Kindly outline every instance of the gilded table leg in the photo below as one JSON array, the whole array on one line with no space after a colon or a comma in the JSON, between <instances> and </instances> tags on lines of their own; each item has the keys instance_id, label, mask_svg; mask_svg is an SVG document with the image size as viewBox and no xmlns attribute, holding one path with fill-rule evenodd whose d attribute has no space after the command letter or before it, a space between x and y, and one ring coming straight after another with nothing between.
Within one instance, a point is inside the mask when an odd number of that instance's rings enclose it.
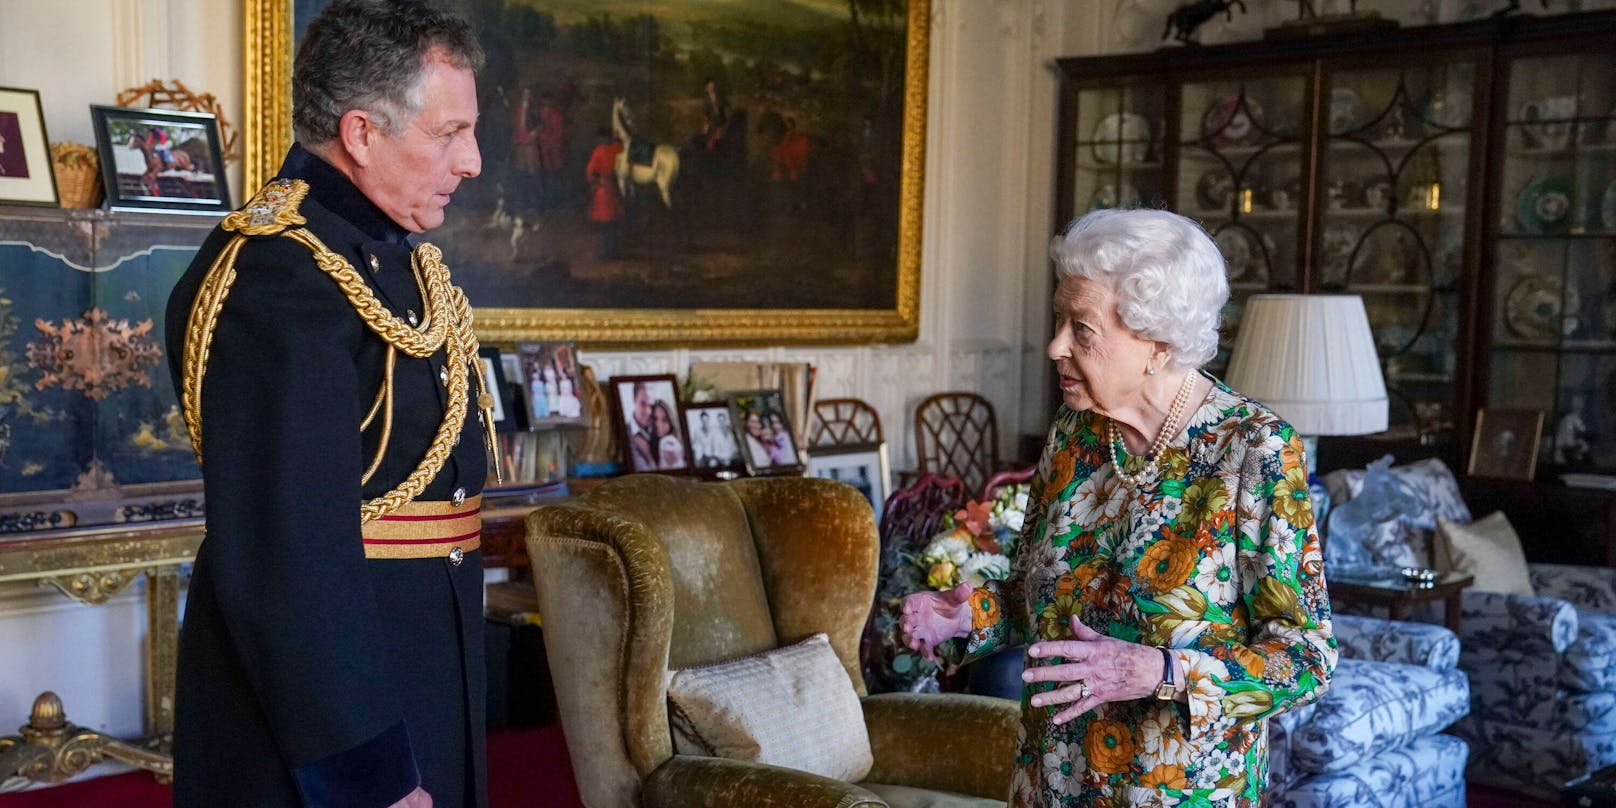
<instances>
[{"instance_id":1,"label":"gilded table leg","mask_svg":"<svg viewBox=\"0 0 1616 808\"><path fill-rule=\"evenodd\" d=\"M178 633L179 572L177 567L160 567L147 570L147 615L148 619L145 727L147 736L157 741L166 749L174 728L174 702Z\"/></svg>"}]
</instances>

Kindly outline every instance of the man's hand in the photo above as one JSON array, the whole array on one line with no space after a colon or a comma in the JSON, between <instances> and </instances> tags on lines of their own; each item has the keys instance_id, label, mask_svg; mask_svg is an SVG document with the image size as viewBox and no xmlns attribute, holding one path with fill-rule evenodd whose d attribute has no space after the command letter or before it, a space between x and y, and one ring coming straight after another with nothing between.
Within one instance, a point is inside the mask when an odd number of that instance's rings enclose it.
<instances>
[{"instance_id":1,"label":"man's hand","mask_svg":"<svg viewBox=\"0 0 1616 808\"><path fill-rule=\"evenodd\" d=\"M433 801L429 794L423 789L419 787L394 804L389 808L432 808Z\"/></svg>"}]
</instances>

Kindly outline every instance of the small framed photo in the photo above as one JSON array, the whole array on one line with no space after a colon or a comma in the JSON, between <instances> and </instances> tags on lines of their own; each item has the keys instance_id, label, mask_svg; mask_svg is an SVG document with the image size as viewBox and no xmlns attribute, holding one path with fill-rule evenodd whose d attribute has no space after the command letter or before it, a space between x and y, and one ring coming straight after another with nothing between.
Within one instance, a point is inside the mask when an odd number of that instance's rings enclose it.
<instances>
[{"instance_id":1,"label":"small framed photo","mask_svg":"<svg viewBox=\"0 0 1616 808\"><path fill-rule=\"evenodd\" d=\"M160 210L172 212L212 214L232 211L217 119L208 113L111 107L92 104L91 108L108 207L114 210Z\"/></svg>"},{"instance_id":2,"label":"small framed photo","mask_svg":"<svg viewBox=\"0 0 1616 808\"><path fill-rule=\"evenodd\" d=\"M501 352L498 348L485 346L479 348L479 363L483 375L484 385L493 398L493 428L498 432L509 432L518 430L518 418L522 409L518 400L513 396L515 392L506 375Z\"/></svg>"},{"instance_id":3,"label":"small framed photo","mask_svg":"<svg viewBox=\"0 0 1616 808\"><path fill-rule=\"evenodd\" d=\"M576 346L570 342L528 342L517 345L518 382L521 386L528 429L567 425L587 426L588 418L579 390Z\"/></svg>"},{"instance_id":4,"label":"small framed photo","mask_svg":"<svg viewBox=\"0 0 1616 808\"><path fill-rule=\"evenodd\" d=\"M17 89L0 87L0 203L9 204L54 206L60 204L39 93L34 90Z\"/></svg>"},{"instance_id":5,"label":"small framed photo","mask_svg":"<svg viewBox=\"0 0 1616 808\"><path fill-rule=\"evenodd\" d=\"M699 473L716 477L743 474L746 468L731 420L728 403L721 401L690 403L684 405L685 430L693 469Z\"/></svg>"},{"instance_id":6,"label":"small framed photo","mask_svg":"<svg viewBox=\"0 0 1616 808\"><path fill-rule=\"evenodd\" d=\"M613 416L625 446L629 467L636 472L661 472L684 471L690 468L683 431L682 409L679 402L677 378L671 374L645 376L614 376L609 381L617 402Z\"/></svg>"},{"instance_id":7,"label":"small framed photo","mask_svg":"<svg viewBox=\"0 0 1616 808\"><path fill-rule=\"evenodd\" d=\"M730 397L731 418L747 469L752 475L763 475L796 472L802 470L802 462L797 449L781 391L776 389L733 392Z\"/></svg>"},{"instance_id":8,"label":"small framed photo","mask_svg":"<svg viewBox=\"0 0 1616 808\"><path fill-rule=\"evenodd\" d=\"M825 478L849 484L860 491L871 504L877 525L882 517L884 502L890 492L890 468L885 441L872 444L818 447L810 451L805 476Z\"/></svg>"},{"instance_id":9,"label":"small framed photo","mask_svg":"<svg viewBox=\"0 0 1616 808\"><path fill-rule=\"evenodd\" d=\"M1477 417L1467 472L1471 477L1531 481L1535 475L1544 414L1542 410L1493 408L1480 410Z\"/></svg>"}]
</instances>

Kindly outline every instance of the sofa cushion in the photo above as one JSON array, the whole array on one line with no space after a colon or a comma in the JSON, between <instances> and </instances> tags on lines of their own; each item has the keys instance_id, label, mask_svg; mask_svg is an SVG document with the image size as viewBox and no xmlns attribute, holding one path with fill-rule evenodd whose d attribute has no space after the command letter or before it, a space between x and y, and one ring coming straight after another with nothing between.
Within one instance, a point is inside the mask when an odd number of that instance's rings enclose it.
<instances>
[{"instance_id":1,"label":"sofa cushion","mask_svg":"<svg viewBox=\"0 0 1616 808\"><path fill-rule=\"evenodd\" d=\"M1562 730L1548 731L1507 722L1488 720L1472 715L1455 724L1454 733L1468 742L1473 749L1466 778L1474 783L1523 792L1546 799L1557 799L1561 787L1570 780L1616 762L1616 734L1573 733Z\"/></svg>"},{"instance_id":2,"label":"sofa cushion","mask_svg":"<svg viewBox=\"0 0 1616 808\"><path fill-rule=\"evenodd\" d=\"M940 791L936 791L896 785L865 783L859 783L860 787L874 793L881 798L892 808L1004 808L1006 802Z\"/></svg>"},{"instance_id":3,"label":"sofa cushion","mask_svg":"<svg viewBox=\"0 0 1616 808\"><path fill-rule=\"evenodd\" d=\"M1339 661L1329 690L1319 702L1310 720L1290 733L1290 765L1300 773L1328 773L1344 771L1387 750L1397 748L1420 736L1434 734L1469 712L1470 698L1467 676L1458 670L1438 671L1420 666L1372 662L1344 658Z\"/></svg>"},{"instance_id":4,"label":"sofa cushion","mask_svg":"<svg viewBox=\"0 0 1616 808\"><path fill-rule=\"evenodd\" d=\"M1475 576L1473 588L1482 591L1534 595L1523 550L1519 538L1503 512L1496 512L1469 524L1455 523L1444 518L1438 519L1437 538L1433 546L1433 566L1438 569L1459 571Z\"/></svg>"},{"instance_id":5,"label":"sofa cushion","mask_svg":"<svg viewBox=\"0 0 1616 808\"><path fill-rule=\"evenodd\" d=\"M1394 507L1396 528L1380 528L1381 532L1366 536L1365 540L1377 564L1396 566L1430 566L1430 544L1440 518L1462 524L1472 521L1472 514L1463 499L1457 481L1451 471L1439 458L1427 459L1388 469L1397 488L1398 504ZM1378 467L1387 468L1392 459L1389 454L1366 469L1337 470L1322 476L1322 481L1338 510L1361 494L1370 474ZM1333 519L1328 525L1333 532L1336 523ZM1330 540L1326 539L1327 554Z\"/></svg>"},{"instance_id":6,"label":"sofa cushion","mask_svg":"<svg viewBox=\"0 0 1616 808\"><path fill-rule=\"evenodd\" d=\"M1429 735L1413 739L1404 747L1384 752L1350 770L1312 777L1282 789L1271 779L1273 791L1267 804L1275 808L1355 808L1372 805L1384 808L1463 808L1466 804L1465 771L1469 750L1464 740L1448 735Z\"/></svg>"},{"instance_id":7,"label":"sofa cushion","mask_svg":"<svg viewBox=\"0 0 1616 808\"><path fill-rule=\"evenodd\" d=\"M1577 609L1578 629L1577 638L1562 655L1560 684L1568 689L1584 691L1601 691L1616 690L1616 615L1585 609Z\"/></svg>"},{"instance_id":8,"label":"sofa cushion","mask_svg":"<svg viewBox=\"0 0 1616 808\"><path fill-rule=\"evenodd\" d=\"M867 776L874 761L861 705L846 671L825 634L816 634L795 645L723 663L674 671L668 687L669 714L677 753L728 758L790 768L851 783Z\"/></svg>"}]
</instances>

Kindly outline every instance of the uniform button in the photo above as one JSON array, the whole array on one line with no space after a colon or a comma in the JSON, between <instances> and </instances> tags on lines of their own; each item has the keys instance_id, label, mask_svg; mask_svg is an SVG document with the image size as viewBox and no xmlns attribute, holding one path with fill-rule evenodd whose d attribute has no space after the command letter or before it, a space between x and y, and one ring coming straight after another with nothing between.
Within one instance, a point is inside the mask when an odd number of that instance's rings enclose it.
<instances>
[{"instance_id":1,"label":"uniform button","mask_svg":"<svg viewBox=\"0 0 1616 808\"><path fill-rule=\"evenodd\" d=\"M447 557L452 566L457 567L463 563L464 559L464 551L459 547L454 547L449 553Z\"/></svg>"},{"instance_id":2,"label":"uniform button","mask_svg":"<svg viewBox=\"0 0 1616 808\"><path fill-rule=\"evenodd\" d=\"M373 254L368 255L369 265L373 272L379 272L381 265L378 257Z\"/></svg>"},{"instance_id":3,"label":"uniform button","mask_svg":"<svg viewBox=\"0 0 1616 808\"><path fill-rule=\"evenodd\" d=\"M462 487L458 487L452 492L451 499L452 505L457 507L463 504L466 497L466 490Z\"/></svg>"},{"instance_id":4,"label":"uniform button","mask_svg":"<svg viewBox=\"0 0 1616 808\"><path fill-rule=\"evenodd\" d=\"M440 368L439 376L441 383L447 386L448 382L448 374L447 365Z\"/></svg>"},{"instance_id":5,"label":"uniform button","mask_svg":"<svg viewBox=\"0 0 1616 808\"><path fill-rule=\"evenodd\" d=\"M412 309L408 310L406 316L408 322L412 327L418 325L418 316Z\"/></svg>"}]
</instances>

